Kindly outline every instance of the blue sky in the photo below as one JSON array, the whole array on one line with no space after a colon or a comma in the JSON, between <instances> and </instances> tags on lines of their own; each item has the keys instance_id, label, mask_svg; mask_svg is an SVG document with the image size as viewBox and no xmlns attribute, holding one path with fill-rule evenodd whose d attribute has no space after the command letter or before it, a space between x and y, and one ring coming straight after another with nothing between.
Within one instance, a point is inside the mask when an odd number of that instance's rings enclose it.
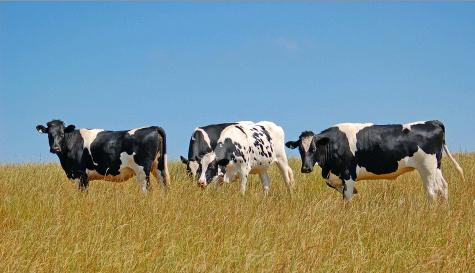
<instances>
[{"instance_id":1,"label":"blue sky","mask_svg":"<svg viewBox=\"0 0 475 273\"><path fill-rule=\"evenodd\" d=\"M295 139L302 130L320 131L338 122L400 123L429 119L439 119L446 124L448 146L455 151L474 151L475 144L475 3L239 3L0 3L0 162L48 161L57 160L48 150L47 136L37 134L35 126L57 118L84 128L128 129L145 125L161 125L168 133L168 151L173 159L186 152L190 134L196 126L240 120L271 120L283 126L287 139Z\"/></svg>"}]
</instances>

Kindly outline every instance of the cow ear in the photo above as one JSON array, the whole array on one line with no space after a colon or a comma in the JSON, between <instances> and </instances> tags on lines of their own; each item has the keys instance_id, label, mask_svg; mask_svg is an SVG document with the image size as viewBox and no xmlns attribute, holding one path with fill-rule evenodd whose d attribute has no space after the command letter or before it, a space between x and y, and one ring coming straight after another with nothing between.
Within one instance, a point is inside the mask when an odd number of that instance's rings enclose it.
<instances>
[{"instance_id":1,"label":"cow ear","mask_svg":"<svg viewBox=\"0 0 475 273\"><path fill-rule=\"evenodd\" d=\"M69 133L74 131L75 129L75 125L68 125L65 129L65 133Z\"/></svg>"},{"instance_id":2,"label":"cow ear","mask_svg":"<svg viewBox=\"0 0 475 273\"><path fill-rule=\"evenodd\" d=\"M327 137L317 137L316 135L316 145L318 145L322 146L328 144L328 143L330 139Z\"/></svg>"},{"instance_id":3,"label":"cow ear","mask_svg":"<svg viewBox=\"0 0 475 273\"><path fill-rule=\"evenodd\" d=\"M38 125L37 124L36 129L39 133L47 133L47 128L42 125Z\"/></svg>"},{"instance_id":4,"label":"cow ear","mask_svg":"<svg viewBox=\"0 0 475 273\"><path fill-rule=\"evenodd\" d=\"M188 164L189 161L185 158L182 156L180 156L181 162L184 164Z\"/></svg>"},{"instance_id":5,"label":"cow ear","mask_svg":"<svg viewBox=\"0 0 475 273\"><path fill-rule=\"evenodd\" d=\"M298 141L289 141L285 143L286 147L291 148L289 149L294 149L298 147L299 146Z\"/></svg>"}]
</instances>

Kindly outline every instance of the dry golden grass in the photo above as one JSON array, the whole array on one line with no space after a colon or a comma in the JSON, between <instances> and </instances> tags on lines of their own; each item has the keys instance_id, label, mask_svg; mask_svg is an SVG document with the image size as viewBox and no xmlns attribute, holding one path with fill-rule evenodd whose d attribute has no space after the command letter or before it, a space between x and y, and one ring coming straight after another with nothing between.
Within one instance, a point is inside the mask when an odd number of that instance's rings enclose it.
<instances>
[{"instance_id":1,"label":"dry golden grass","mask_svg":"<svg viewBox=\"0 0 475 273\"><path fill-rule=\"evenodd\" d=\"M327 187L321 178L319 168L309 176L299 173L300 161L292 160L296 181L294 200L289 198L277 169L273 168L270 175L272 181L270 195L264 199L259 179L253 176L246 196L240 196L237 183L226 185L221 191L212 186L204 192L188 179L181 164L171 163L172 190L165 194L154 181L151 193L144 197L134 179L120 184L100 181L91 182L88 194L79 193L73 183L68 182L59 164L29 164L0 166L0 272L283 272L475 272L475 154L459 154L457 158L465 171L467 180L463 183L451 163L444 158L443 172L449 184L449 203L428 204L420 179L415 171L392 181L362 181L357 183L358 193L351 204L345 204L337 192Z\"/></svg>"}]
</instances>

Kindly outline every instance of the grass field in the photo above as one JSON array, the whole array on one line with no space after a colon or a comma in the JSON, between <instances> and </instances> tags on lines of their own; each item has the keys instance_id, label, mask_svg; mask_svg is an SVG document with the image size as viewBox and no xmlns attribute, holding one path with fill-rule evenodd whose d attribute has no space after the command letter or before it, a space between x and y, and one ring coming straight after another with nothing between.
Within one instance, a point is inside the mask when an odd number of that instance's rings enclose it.
<instances>
[{"instance_id":1,"label":"grass field","mask_svg":"<svg viewBox=\"0 0 475 273\"><path fill-rule=\"evenodd\" d=\"M327 187L321 178L319 168L308 176L299 172L300 164L298 160L291 160L296 180L295 195L291 201L276 167L271 170L271 193L264 199L259 179L253 176L246 197L238 194L238 183L227 184L221 191L212 186L203 192L186 177L183 166L177 162L169 163L173 189L165 194L153 180L152 191L144 196L134 179L124 183L97 181L91 183L88 194L78 192L74 184L67 180L59 164L0 165L0 272L270 272L475 272L475 154L458 154L456 158L464 169L467 180L463 183L450 161L445 158L442 167L444 175L449 184L449 202L428 203L418 174L414 172L404 175L393 181L361 181L356 184L359 192L350 204L345 204L337 192Z\"/></svg>"}]
</instances>

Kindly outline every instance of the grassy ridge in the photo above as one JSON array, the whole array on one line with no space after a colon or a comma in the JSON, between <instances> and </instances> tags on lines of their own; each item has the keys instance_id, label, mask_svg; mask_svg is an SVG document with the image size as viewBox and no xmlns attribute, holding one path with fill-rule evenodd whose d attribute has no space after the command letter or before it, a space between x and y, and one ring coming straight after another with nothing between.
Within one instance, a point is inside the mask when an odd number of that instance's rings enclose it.
<instances>
[{"instance_id":1,"label":"grassy ridge","mask_svg":"<svg viewBox=\"0 0 475 273\"><path fill-rule=\"evenodd\" d=\"M151 193L144 197L134 179L124 183L96 181L90 183L89 194L78 193L74 184L68 181L58 164L37 164L0 166L0 272L83 272L90 271L113 272L250 272L471 272L475 271L475 154L460 154L455 157L464 169L467 180L463 182L451 163L444 158L442 170L449 185L449 203L427 204L421 181L416 171L405 175L393 181L362 181L357 183L358 193L351 204L345 204L338 193L327 187L321 177L319 167L310 175L299 174L300 161L292 160L296 180L295 195L292 201L288 196L283 182L276 167L270 172L271 188L269 196L264 199L258 176L252 176L246 197L238 195L238 183L229 184L218 191L214 186L202 191L186 177L183 166L178 163L169 163L173 189L165 194L154 181Z\"/></svg>"}]
</instances>

